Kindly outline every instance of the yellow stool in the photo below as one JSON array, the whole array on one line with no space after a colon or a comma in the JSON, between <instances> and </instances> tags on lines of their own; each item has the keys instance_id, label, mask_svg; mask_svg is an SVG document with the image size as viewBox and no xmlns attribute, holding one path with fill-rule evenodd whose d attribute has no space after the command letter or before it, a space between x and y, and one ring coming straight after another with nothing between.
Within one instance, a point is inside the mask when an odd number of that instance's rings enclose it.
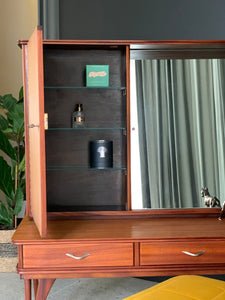
<instances>
[{"instance_id":1,"label":"yellow stool","mask_svg":"<svg viewBox=\"0 0 225 300\"><path fill-rule=\"evenodd\" d=\"M180 276L174 277L156 285L148 289L124 299L125 300L225 300L225 283L224 281L208 278L202 276L190 275L184 275Z\"/></svg>"}]
</instances>

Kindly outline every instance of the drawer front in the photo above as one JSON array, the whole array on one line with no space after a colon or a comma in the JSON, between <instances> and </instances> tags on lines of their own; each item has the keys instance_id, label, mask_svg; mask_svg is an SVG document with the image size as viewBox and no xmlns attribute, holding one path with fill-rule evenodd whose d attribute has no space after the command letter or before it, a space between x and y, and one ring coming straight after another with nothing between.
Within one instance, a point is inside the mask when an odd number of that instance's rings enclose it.
<instances>
[{"instance_id":1,"label":"drawer front","mask_svg":"<svg viewBox=\"0 0 225 300\"><path fill-rule=\"evenodd\" d=\"M225 242L221 241L199 241L195 241L187 242L171 242L167 241L157 242L147 242L141 243L140 248L140 263L142 266L147 265L178 264L193 264L198 263L202 264L219 263L225 263Z\"/></svg>"},{"instance_id":2,"label":"drawer front","mask_svg":"<svg viewBox=\"0 0 225 300\"><path fill-rule=\"evenodd\" d=\"M23 248L23 262L24 268L35 268L42 267L46 268L69 267L96 267L129 266L133 265L133 243L88 243L86 244L62 244L40 245L25 245Z\"/></svg>"}]
</instances>

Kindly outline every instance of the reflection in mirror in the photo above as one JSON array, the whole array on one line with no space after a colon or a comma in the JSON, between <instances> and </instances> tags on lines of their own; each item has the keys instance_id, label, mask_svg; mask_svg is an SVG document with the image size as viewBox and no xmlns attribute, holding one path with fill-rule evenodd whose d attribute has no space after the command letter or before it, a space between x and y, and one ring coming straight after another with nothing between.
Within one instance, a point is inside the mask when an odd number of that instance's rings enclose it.
<instances>
[{"instance_id":1,"label":"reflection in mirror","mask_svg":"<svg viewBox=\"0 0 225 300\"><path fill-rule=\"evenodd\" d=\"M132 167L131 171L132 201L132 209L155 208L190 208L205 207L204 198L201 197L201 188L207 187L210 194L218 198L222 204L225 199L225 190L224 186L225 180L225 59L146 59L142 60L131 60L131 151Z\"/></svg>"}]
</instances>

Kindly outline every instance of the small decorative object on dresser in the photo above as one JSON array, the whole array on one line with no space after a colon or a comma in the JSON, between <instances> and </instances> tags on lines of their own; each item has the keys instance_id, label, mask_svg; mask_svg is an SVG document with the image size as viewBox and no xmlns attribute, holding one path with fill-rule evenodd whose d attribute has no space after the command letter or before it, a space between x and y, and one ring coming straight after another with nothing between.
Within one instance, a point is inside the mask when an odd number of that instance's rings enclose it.
<instances>
[{"instance_id":1,"label":"small decorative object on dresser","mask_svg":"<svg viewBox=\"0 0 225 300\"><path fill-rule=\"evenodd\" d=\"M211 196L209 192L207 187L201 189L201 196L204 197L204 203L206 207L221 207L219 199L218 199L215 197Z\"/></svg>"}]
</instances>

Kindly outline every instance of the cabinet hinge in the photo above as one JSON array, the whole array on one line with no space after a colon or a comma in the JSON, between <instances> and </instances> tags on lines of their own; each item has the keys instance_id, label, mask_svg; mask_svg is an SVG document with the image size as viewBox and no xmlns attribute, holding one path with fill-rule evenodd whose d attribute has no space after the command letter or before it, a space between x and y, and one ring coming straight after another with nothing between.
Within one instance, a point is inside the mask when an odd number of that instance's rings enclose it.
<instances>
[{"instance_id":1,"label":"cabinet hinge","mask_svg":"<svg viewBox=\"0 0 225 300\"><path fill-rule=\"evenodd\" d=\"M27 127L30 128L39 127L39 125L32 124L28 124Z\"/></svg>"},{"instance_id":2,"label":"cabinet hinge","mask_svg":"<svg viewBox=\"0 0 225 300\"><path fill-rule=\"evenodd\" d=\"M123 90L122 88L122 95L125 96L127 95L127 91L125 87Z\"/></svg>"},{"instance_id":3,"label":"cabinet hinge","mask_svg":"<svg viewBox=\"0 0 225 300\"><path fill-rule=\"evenodd\" d=\"M48 113L45 113L44 116L44 127L46 131L48 128Z\"/></svg>"}]
</instances>

